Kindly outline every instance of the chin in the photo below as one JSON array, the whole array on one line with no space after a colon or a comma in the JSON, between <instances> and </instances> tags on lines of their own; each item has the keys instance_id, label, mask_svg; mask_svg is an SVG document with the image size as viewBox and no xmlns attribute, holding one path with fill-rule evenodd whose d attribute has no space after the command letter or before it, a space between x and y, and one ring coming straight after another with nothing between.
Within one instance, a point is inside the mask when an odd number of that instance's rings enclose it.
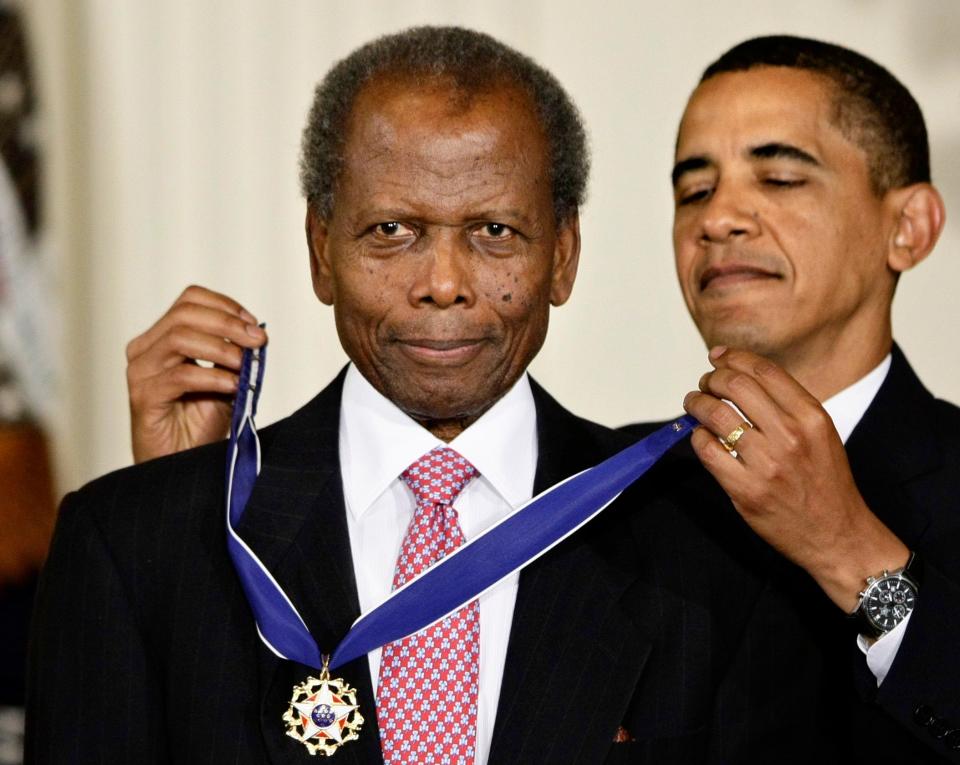
<instances>
[{"instance_id":1,"label":"chin","mask_svg":"<svg viewBox=\"0 0 960 765\"><path fill-rule=\"evenodd\" d=\"M467 396L459 389L455 391L434 388L430 390L420 390L412 394L399 393L395 396L389 396L407 415L419 421L441 421L471 419L486 410L492 402L486 403L476 400L476 391L471 390Z\"/></svg>"},{"instance_id":2,"label":"chin","mask_svg":"<svg viewBox=\"0 0 960 765\"><path fill-rule=\"evenodd\" d=\"M720 345L752 352L762 356L771 356L776 354L776 345L772 340L769 328L757 323L743 323L741 324L731 324L702 331L701 333L708 347L714 347Z\"/></svg>"}]
</instances>

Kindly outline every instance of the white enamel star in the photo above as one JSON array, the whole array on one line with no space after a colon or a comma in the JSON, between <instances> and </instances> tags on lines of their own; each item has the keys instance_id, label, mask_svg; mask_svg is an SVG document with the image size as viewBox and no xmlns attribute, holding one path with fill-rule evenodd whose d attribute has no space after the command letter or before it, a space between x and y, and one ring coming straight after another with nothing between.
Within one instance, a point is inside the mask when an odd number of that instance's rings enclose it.
<instances>
[{"instance_id":1,"label":"white enamel star","mask_svg":"<svg viewBox=\"0 0 960 765\"><path fill-rule=\"evenodd\" d=\"M342 742L340 721L345 718L353 711L357 709L357 705L346 704L332 692L328 683L324 682L319 690L301 702L291 705L300 713L303 726L303 741L322 734L338 743ZM319 707L326 707L325 711L321 709L316 717L322 717L324 713L332 717L332 721L325 725L318 724L314 712Z\"/></svg>"},{"instance_id":2,"label":"white enamel star","mask_svg":"<svg viewBox=\"0 0 960 765\"><path fill-rule=\"evenodd\" d=\"M312 755L332 756L342 744L357 739L364 720L356 702L356 691L339 678L330 678L325 663L320 678L310 677L303 683L293 687L293 694L283 718L287 725L287 735L301 742Z\"/></svg>"}]
</instances>

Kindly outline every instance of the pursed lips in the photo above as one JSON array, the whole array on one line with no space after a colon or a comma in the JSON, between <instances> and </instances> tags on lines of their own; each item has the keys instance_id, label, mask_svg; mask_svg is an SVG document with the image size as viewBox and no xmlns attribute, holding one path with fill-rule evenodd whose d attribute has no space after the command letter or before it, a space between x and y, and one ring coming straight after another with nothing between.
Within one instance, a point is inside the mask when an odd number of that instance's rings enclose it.
<instances>
[{"instance_id":1,"label":"pursed lips","mask_svg":"<svg viewBox=\"0 0 960 765\"><path fill-rule=\"evenodd\" d=\"M478 352L485 341L481 338L464 338L448 339L426 338L398 338L396 342L403 351L417 360L435 362L458 362L468 360Z\"/></svg>"},{"instance_id":2,"label":"pursed lips","mask_svg":"<svg viewBox=\"0 0 960 765\"><path fill-rule=\"evenodd\" d=\"M707 267L700 276L699 283L700 293L712 289L722 288L759 280L781 280L781 274L752 265L732 263Z\"/></svg>"}]
</instances>

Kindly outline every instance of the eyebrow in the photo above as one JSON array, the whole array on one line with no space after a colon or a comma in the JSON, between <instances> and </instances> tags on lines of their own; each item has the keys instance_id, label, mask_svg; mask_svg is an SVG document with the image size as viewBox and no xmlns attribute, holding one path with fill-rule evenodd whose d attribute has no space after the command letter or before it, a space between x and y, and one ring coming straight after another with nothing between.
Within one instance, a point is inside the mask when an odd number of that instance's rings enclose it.
<instances>
[{"instance_id":1,"label":"eyebrow","mask_svg":"<svg viewBox=\"0 0 960 765\"><path fill-rule=\"evenodd\" d=\"M675 187L684 174L698 170L705 169L714 163L705 156L695 156L680 161L675 164L671 174L672 185Z\"/></svg>"},{"instance_id":2,"label":"eyebrow","mask_svg":"<svg viewBox=\"0 0 960 765\"><path fill-rule=\"evenodd\" d=\"M749 156L754 159L785 159L798 161L810 165L819 167L821 163L812 155L805 151L797 147L790 144L773 142L754 147L749 150Z\"/></svg>"},{"instance_id":3,"label":"eyebrow","mask_svg":"<svg viewBox=\"0 0 960 765\"><path fill-rule=\"evenodd\" d=\"M822 165L814 156L803 150L790 144L775 142L771 142L750 148L747 153L750 158L755 160L778 159L784 159L796 161L817 167ZM671 173L672 185L676 187L681 178L687 173L708 168L715 164L708 156L699 155L684 159L676 163Z\"/></svg>"}]
</instances>

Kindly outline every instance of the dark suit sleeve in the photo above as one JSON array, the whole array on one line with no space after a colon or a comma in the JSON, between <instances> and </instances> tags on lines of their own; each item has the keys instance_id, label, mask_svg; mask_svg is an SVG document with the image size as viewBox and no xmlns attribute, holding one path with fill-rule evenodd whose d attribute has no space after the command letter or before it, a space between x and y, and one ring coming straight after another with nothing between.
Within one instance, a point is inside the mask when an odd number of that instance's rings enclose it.
<instances>
[{"instance_id":1,"label":"dark suit sleeve","mask_svg":"<svg viewBox=\"0 0 960 765\"><path fill-rule=\"evenodd\" d=\"M150 661L128 586L94 517L93 508L85 505L86 493L67 496L62 505L49 557L41 577L33 620L28 672L26 763L165 763L161 698L164 689Z\"/></svg>"},{"instance_id":2,"label":"dark suit sleeve","mask_svg":"<svg viewBox=\"0 0 960 765\"><path fill-rule=\"evenodd\" d=\"M912 616L890 671L878 690L872 677L875 702L931 747L933 751L950 761L960 763L960 642L957 631L960 618L960 585L944 574L940 568L926 560L918 605Z\"/></svg>"}]
</instances>

